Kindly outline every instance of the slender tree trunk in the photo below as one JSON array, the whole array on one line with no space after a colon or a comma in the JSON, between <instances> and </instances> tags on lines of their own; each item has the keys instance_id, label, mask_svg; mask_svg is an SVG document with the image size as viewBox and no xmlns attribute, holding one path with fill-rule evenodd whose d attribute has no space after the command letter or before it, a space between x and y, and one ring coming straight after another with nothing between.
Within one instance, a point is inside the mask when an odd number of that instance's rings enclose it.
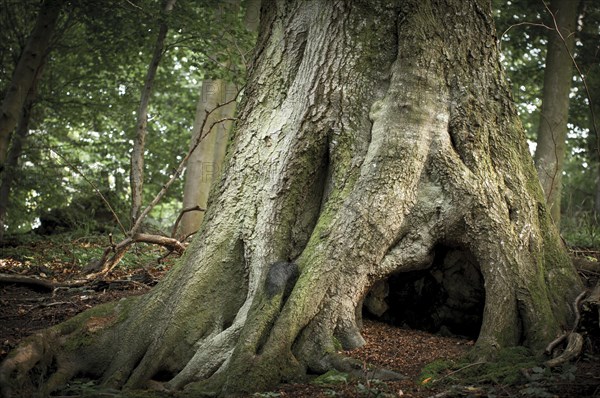
<instances>
[{"instance_id":1,"label":"slender tree trunk","mask_svg":"<svg viewBox=\"0 0 600 398\"><path fill-rule=\"evenodd\" d=\"M228 138L232 123L230 121L217 124L210 132L207 131L215 121L225 118L233 118L237 104L231 103L218 109L210 114L209 119L205 121L208 112L218 106L235 98L237 91L236 85L222 80L211 80L207 79L202 82L201 96L197 108L192 135L191 146L195 145L199 135L204 137L188 161L185 178L184 187L183 207L188 208L196 206L206 209L209 191L214 180L219 177L221 170ZM182 218L181 227L181 233L184 237L198 230L205 215L202 211L187 212ZM200 127L205 125L205 131L200 131Z\"/></svg>"},{"instance_id":2,"label":"slender tree trunk","mask_svg":"<svg viewBox=\"0 0 600 398\"><path fill-rule=\"evenodd\" d=\"M206 209L210 189L215 179L220 176L231 126L231 122L222 123L217 126L207 135L208 131L200 132L200 126L204 125L207 130L215 120L231 118L235 115L236 104L232 103L219 109L211 114L210 120L203 124L208 112L214 109L218 104L222 104L234 99L237 94L238 88L234 84L221 80L208 80L203 81L192 133L191 146L195 144L199 134L206 135L188 161L185 178L184 187L183 208L190 208L196 206ZM257 31L260 12L260 0L251 0L246 3L244 19L244 25L248 31ZM204 218L204 211L187 212L182 218L181 227L181 235L186 236L198 230ZM240 69L240 73L246 72Z\"/></svg>"},{"instance_id":3,"label":"slender tree trunk","mask_svg":"<svg viewBox=\"0 0 600 398\"><path fill-rule=\"evenodd\" d=\"M9 148L11 135L17 124L30 89L36 78L37 72L48 50L58 19L63 2L62 0L45 0L42 4L35 25L13 74L11 82L3 100L0 116L0 172L4 168Z\"/></svg>"},{"instance_id":4,"label":"slender tree trunk","mask_svg":"<svg viewBox=\"0 0 600 398\"><path fill-rule=\"evenodd\" d=\"M14 136L11 142L11 146L9 151L5 169L2 174L2 179L0 185L0 242L3 241L5 231L7 228L6 221L11 189L18 176L18 161L21 154L23 145L29 132L29 123L34 101L26 101Z\"/></svg>"},{"instance_id":5,"label":"slender tree trunk","mask_svg":"<svg viewBox=\"0 0 600 398\"><path fill-rule=\"evenodd\" d=\"M549 9L555 15L556 24L560 30L560 35L555 32L550 32L548 40L542 104L535 156L536 168L554 221L559 227L562 187L562 175L566 144L567 126L569 107L569 94L571 87L573 65L569 53L573 53L575 38L575 30L579 0L552 0Z\"/></svg>"},{"instance_id":6,"label":"slender tree trunk","mask_svg":"<svg viewBox=\"0 0 600 398\"><path fill-rule=\"evenodd\" d=\"M44 67L45 62L42 61L35 74L33 83L29 90L27 97L24 103L15 134L14 134L6 162L6 166L1 174L0 191L0 243L3 239L5 230L7 226L6 221L11 189L18 176L18 162L22 152L23 145L29 132L30 126L31 114L36 100L38 84Z\"/></svg>"},{"instance_id":7,"label":"slender tree trunk","mask_svg":"<svg viewBox=\"0 0 600 398\"><path fill-rule=\"evenodd\" d=\"M152 58L148 68L147 73L141 95L140 104L137 111L136 132L131 158L130 182L132 199L132 207L131 211L132 225L135 223L141 212L143 202L144 158L145 143L147 132L147 120L149 103L157 70L163 55L164 45L168 29L167 21L160 23L159 33L156 40ZM164 7L164 14L169 14L172 10L177 0L166 0Z\"/></svg>"},{"instance_id":8,"label":"slender tree trunk","mask_svg":"<svg viewBox=\"0 0 600 398\"><path fill-rule=\"evenodd\" d=\"M143 388L152 384L175 390L184 388L193 395L256 391L334 368L347 371L350 361L338 352L364 344L360 331L362 303L371 287L391 276L432 267L438 246L468 252L480 273L485 297L480 333L472 355L490 358L500 349L521 344L538 351L573 321L570 304L582 287L550 216L501 67L489 2L481 0L328 1L271 0L263 4L258 42L237 124L227 154L223 176L213 190L210 204L199 234L178 266L148 295L96 308L30 339L0 366L0 384L23 390L31 385L30 372L51 363L55 372L38 387L47 393L79 374L97 378L111 388Z\"/></svg>"}]
</instances>

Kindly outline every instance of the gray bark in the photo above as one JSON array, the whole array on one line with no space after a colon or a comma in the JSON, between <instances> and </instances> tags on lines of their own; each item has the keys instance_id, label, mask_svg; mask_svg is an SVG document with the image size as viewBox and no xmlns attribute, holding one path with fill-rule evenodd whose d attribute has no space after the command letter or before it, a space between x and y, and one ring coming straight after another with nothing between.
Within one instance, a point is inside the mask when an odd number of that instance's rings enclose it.
<instances>
[{"instance_id":1,"label":"gray bark","mask_svg":"<svg viewBox=\"0 0 600 398\"><path fill-rule=\"evenodd\" d=\"M560 36L556 31L550 32L548 40L542 104L535 156L535 163L548 205L555 223L560 226L560 211L562 187L562 175L566 144L567 126L569 107L569 94L571 87L573 63L570 55L573 51L575 40L575 30L579 0L553 0L548 8L555 16L556 24L560 31Z\"/></svg>"},{"instance_id":2,"label":"gray bark","mask_svg":"<svg viewBox=\"0 0 600 398\"><path fill-rule=\"evenodd\" d=\"M582 287L549 215L531 157L500 66L489 3L477 0L351 1L269 1L263 4L259 37L246 92L221 179L215 187L202 228L179 265L149 295L85 313L49 331L49 337L33 339L0 367L0 382L18 368L15 384L27 385L27 372L39 358L53 357L59 371L42 387L49 391L80 372L100 378L106 387L129 388L156 385L159 374L165 388L225 395L267 389L277 382L300 380L308 373L348 367L348 360L338 354L339 348L350 349L365 343L360 333L361 303L373 285L391 275L431 267L433 248L443 245L469 253L484 278L485 298L482 326L472 355L490 357L501 348L522 344L541 350L572 317L570 303ZM44 342L59 339L68 342L49 354L37 347Z\"/></svg>"},{"instance_id":3,"label":"gray bark","mask_svg":"<svg viewBox=\"0 0 600 398\"><path fill-rule=\"evenodd\" d=\"M235 98L238 90L235 84L220 80L208 80L203 80L200 99L197 107L192 134L191 146L195 145L199 134L203 137L200 143L191 156L187 163L184 186L183 209L197 206L206 209L210 188L214 180L220 176L232 122L228 121L214 126L211 131L207 131L215 121L234 117L236 105L234 101L213 111L205 122L207 113L214 110L219 105L228 102ZM181 235L186 236L198 230L204 217L204 211L193 211L183 215L181 223ZM204 131L200 131L201 126L205 126Z\"/></svg>"},{"instance_id":4,"label":"gray bark","mask_svg":"<svg viewBox=\"0 0 600 398\"><path fill-rule=\"evenodd\" d=\"M211 131L207 131L212 126L214 121L234 117L237 103L231 103L212 112L208 120L204 123L208 112L213 111L217 105L227 103L234 99L237 95L238 89L235 84L220 80L213 80L207 79L202 82L201 94L198 104L192 132L191 146L194 146L200 133L204 137L188 161L185 178L184 187L183 208L186 209L198 206L202 209L206 209L210 189L214 181L220 176L230 131L232 123L230 121L218 124ZM260 0L250 0L245 3L244 26L249 31L257 32L260 16ZM204 211L193 211L183 215L181 223L181 236L188 236L198 230L204 218ZM239 9L239 3L230 3L235 9ZM245 73L244 66L240 65L240 73ZM199 131L204 124L205 131Z\"/></svg>"}]
</instances>

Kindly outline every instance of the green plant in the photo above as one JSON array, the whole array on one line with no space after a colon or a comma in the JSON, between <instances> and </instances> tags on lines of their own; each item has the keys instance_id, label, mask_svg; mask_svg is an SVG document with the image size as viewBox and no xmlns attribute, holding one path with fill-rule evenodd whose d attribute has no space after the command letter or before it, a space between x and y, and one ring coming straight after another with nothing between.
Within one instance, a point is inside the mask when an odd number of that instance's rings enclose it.
<instances>
[{"instance_id":1,"label":"green plant","mask_svg":"<svg viewBox=\"0 0 600 398\"><path fill-rule=\"evenodd\" d=\"M349 379L349 375L346 373L340 372L334 369L329 371L324 374L317 377L311 383L316 385L323 386L347 383Z\"/></svg>"}]
</instances>

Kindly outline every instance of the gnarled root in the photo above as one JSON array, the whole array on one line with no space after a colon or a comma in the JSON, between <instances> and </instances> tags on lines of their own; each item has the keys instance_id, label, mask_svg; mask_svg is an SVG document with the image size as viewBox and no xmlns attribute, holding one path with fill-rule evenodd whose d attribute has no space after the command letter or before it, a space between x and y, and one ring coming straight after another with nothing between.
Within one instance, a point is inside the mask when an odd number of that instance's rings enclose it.
<instances>
[{"instance_id":1,"label":"gnarled root","mask_svg":"<svg viewBox=\"0 0 600 398\"><path fill-rule=\"evenodd\" d=\"M577 296L573 304L575 319L571 332L564 332L557 338L548 344L545 351L546 354L551 354L555 349L559 345L564 341L567 340L567 345L564 351L560 355L545 362L544 364L550 368L558 366L571 360L578 357L581 353L583 346L583 336L575 331L579 328L579 326L581 319L581 312L580 308L583 300L589 292L585 290Z\"/></svg>"},{"instance_id":2,"label":"gnarled root","mask_svg":"<svg viewBox=\"0 0 600 398\"><path fill-rule=\"evenodd\" d=\"M567 346L563 352L557 357L549 360L544 363L548 367L552 368L567 362L579 356L582 350L583 344L583 338L581 334L575 332L569 333Z\"/></svg>"},{"instance_id":3,"label":"gnarled root","mask_svg":"<svg viewBox=\"0 0 600 398\"><path fill-rule=\"evenodd\" d=\"M65 356L57 355L56 348L59 339L55 332L43 332L32 336L12 353L0 366L0 393L3 398L26 396L45 396L63 385L77 373L75 364ZM35 384L36 380L43 380L46 374L51 374L45 382L40 382L40 386ZM39 377L35 377L35 372L40 373Z\"/></svg>"}]
</instances>

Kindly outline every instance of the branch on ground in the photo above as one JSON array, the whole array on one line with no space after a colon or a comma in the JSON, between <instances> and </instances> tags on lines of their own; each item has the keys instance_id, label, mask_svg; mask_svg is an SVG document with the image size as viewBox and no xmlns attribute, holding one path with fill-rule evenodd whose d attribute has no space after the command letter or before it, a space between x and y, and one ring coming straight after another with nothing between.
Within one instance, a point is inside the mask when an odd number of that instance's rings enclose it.
<instances>
[{"instance_id":1,"label":"branch on ground","mask_svg":"<svg viewBox=\"0 0 600 398\"><path fill-rule=\"evenodd\" d=\"M243 88L241 88L233 99L217 105L212 110L208 111L200 128L203 134L200 134L186 155L181 161L169 180L165 183L161 189L150 203L141 213L131 228L126 234L126 238L116 244L112 240L112 234L110 237L110 246L106 248L100 260L89 265L83 270L88 274L86 278L91 279L107 274L117 266L130 247L135 243L147 243L161 245L169 250L169 254L173 252L182 254L185 249L183 243L174 237L174 232L171 237L166 237L161 235L141 233L142 226L145 219L152 210L162 199L170 187L182 173L189 159L202 140L218 125L226 121L235 121L235 118L222 118L213 122L206 131L204 129L206 122L211 114L220 108L236 101ZM205 210L196 206L198 208L183 209L174 226L173 231L176 231L180 219L184 212L196 210L201 211Z\"/></svg>"}]
</instances>

